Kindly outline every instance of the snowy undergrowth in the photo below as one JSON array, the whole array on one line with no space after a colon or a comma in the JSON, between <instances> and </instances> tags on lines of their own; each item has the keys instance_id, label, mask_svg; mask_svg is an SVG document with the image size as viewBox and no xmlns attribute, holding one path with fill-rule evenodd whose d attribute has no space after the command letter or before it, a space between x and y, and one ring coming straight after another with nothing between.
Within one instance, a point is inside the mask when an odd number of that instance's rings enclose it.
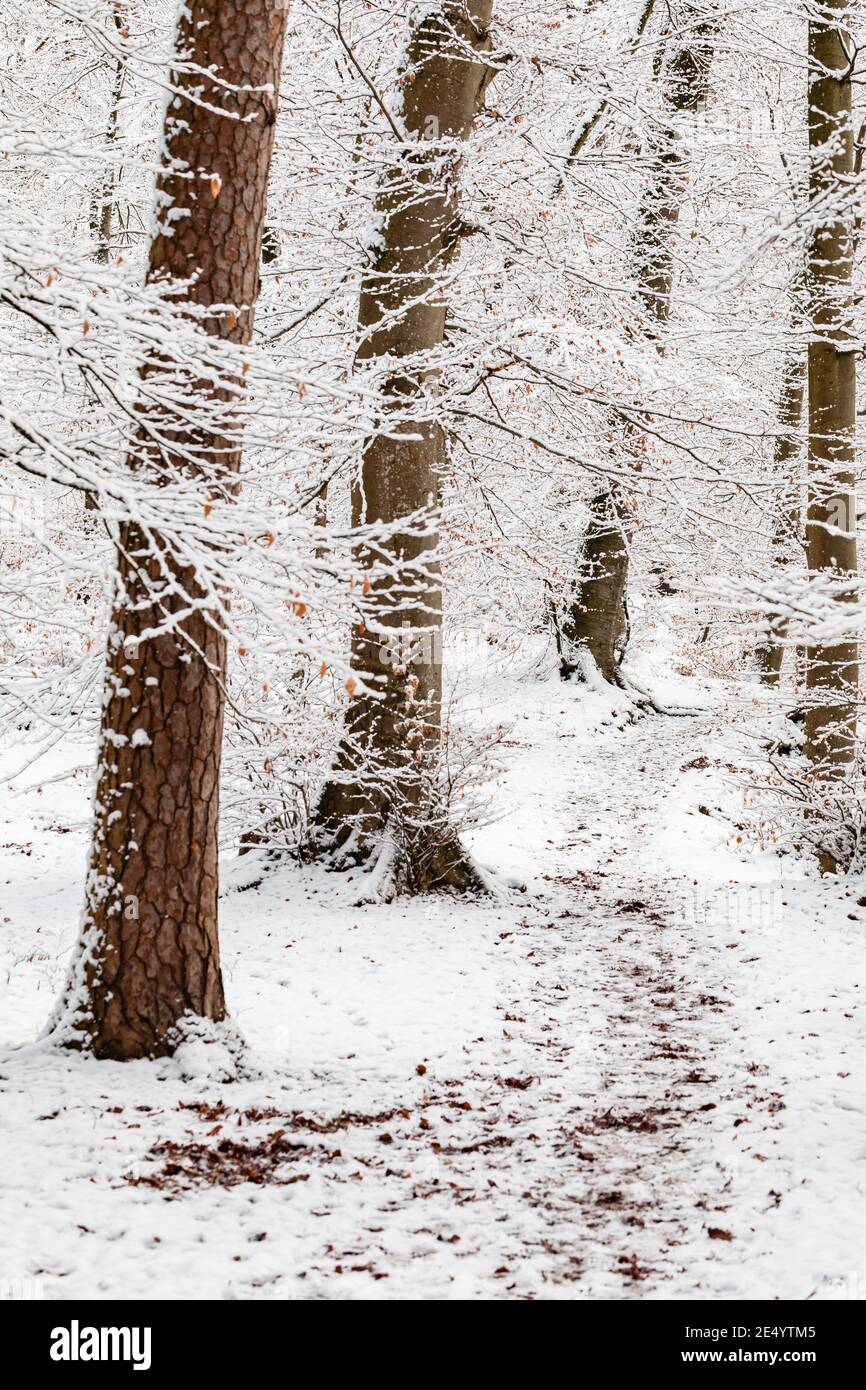
<instances>
[{"instance_id":1,"label":"snowy undergrowth","mask_svg":"<svg viewBox=\"0 0 866 1390\"><path fill-rule=\"evenodd\" d=\"M4 1235L0 1281L46 1297L391 1298L863 1297L865 1029L860 1001L866 916L857 882L821 883L796 864L737 843L745 770L754 752L721 684L671 680L663 697L699 708L694 718L628 718L619 701L515 666L504 666L465 713L480 724L505 724L504 773L493 790L495 818L473 838L478 859L526 883L508 902L436 898L357 908L353 877L286 865L243 892L243 864L226 861L222 920L225 980L233 1017L249 1043L246 1074L226 1085L204 1041L161 1063L102 1064L33 1045L62 981L78 915L86 837L89 749L73 753L81 772L55 782L73 758L18 780L3 802L0 859L2 969L0 1215ZM658 681L644 660L634 675Z\"/></svg>"}]
</instances>

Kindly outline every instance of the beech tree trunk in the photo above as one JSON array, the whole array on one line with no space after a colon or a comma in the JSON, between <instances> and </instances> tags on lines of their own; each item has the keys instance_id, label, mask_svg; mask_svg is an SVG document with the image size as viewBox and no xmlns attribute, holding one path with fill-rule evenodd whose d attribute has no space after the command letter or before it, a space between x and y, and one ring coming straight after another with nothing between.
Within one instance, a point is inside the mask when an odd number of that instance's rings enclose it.
<instances>
[{"instance_id":1,"label":"beech tree trunk","mask_svg":"<svg viewBox=\"0 0 866 1390\"><path fill-rule=\"evenodd\" d=\"M781 567L789 562L792 546L797 543L800 520L800 508L796 497L797 485L794 466L799 447L799 434L805 386L805 372L802 356L798 353L790 356L784 364L779 409L779 429L774 448L774 475L787 486L788 500L780 508L774 523L772 545L773 560ZM766 629L755 649L755 669L762 684L773 686L779 682L783 662L788 621L783 613L770 612L765 617Z\"/></svg>"},{"instance_id":2,"label":"beech tree trunk","mask_svg":"<svg viewBox=\"0 0 866 1390\"><path fill-rule=\"evenodd\" d=\"M365 858L386 826L399 837L402 886L418 892L443 881L466 887L471 878L458 845L433 807L436 761L441 737L441 594L436 517L446 440L434 413L438 371L430 362L444 337L447 275L465 231L459 212L460 173L464 147L492 72L485 60L491 45L492 0L449 0L428 8L410 36L402 79L405 144L383 177L376 203L377 244L361 287L358 360L388 357L396 364L385 386L385 403L396 411L414 408L417 418L401 427L396 437L374 436L365 450L353 502L355 523L398 524L385 548L391 574L377 578L372 554L361 551L357 560L369 573L371 618L352 638L352 662L359 688L348 710L342 744L317 809L317 843L359 860Z\"/></svg>"},{"instance_id":3,"label":"beech tree trunk","mask_svg":"<svg viewBox=\"0 0 866 1390\"><path fill-rule=\"evenodd\" d=\"M594 494L589 503L589 519L584 537L579 572L573 586L569 604L555 620L555 631L561 674L565 680L575 675L590 682L596 672L605 682L614 683L618 680L618 668L627 643L628 627L626 596L629 558L627 527L622 494L615 484Z\"/></svg>"},{"instance_id":4,"label":"beech tree trunk","mask_svg":"<svg viewBox=\"0 0 866 1390\"><path fill-rule=\"evenodd\" d=\"M115 602L108 642L92 850L82 940L67 990L65 1041L103 1057L121 1060L170 1054L179 1040L178 1025L189 1016L218 1021L226 1015L217 934L219 787L226 667L225 640L191 569L180 567L163 540L145 537L131 521L120 528ZM161 224L150 249L148 276L151 281L196 278L186 296L198 305L222 307L206 324L212 334L243 344L251 337L287 10L285 0L190 0L179 14L175 53L195 70L174 72L164 135L166 156L156 189ZM196 432L194 445L230 491L241 458L237 440L215 439L205 428ZM190 463L164 455L159 463L166 474L189 472ZM190 443L189 426L178 423L175 438ZM137 452L130 467L148 467Z\"/></svg>"},{"instance_id":5,"label":"beech tree trunk","mask_svg":"<svg viewBox=\"0 0 866 1390\"><path fill-rule=\"evenodd\" d=\"M809 129L811 238L808 250L808 279L811 331L808 353L808 473L807 556L810 575L837 586L836 601L843 604L854 598L848 580L857 573L854 449L856 389L855 374L855 342L851 326L854 223L849 201L854 162L850 36L844 26L847 0L825 0L809 23ZM806 660L807 703L805 725L805 750L817 785L830 784L848 776L854 760L857 726L858 643L849 639L809 647ZM847 852L837 846L820 854L823 869L837 868Z\"/></svg>"},{"instance_id":6,"label":"beech tree trunk","mask_svg":"<svg viewBox=\"0 0 866 1390\"><path fill-rule=\"evenodd\" d=\"M587 677L594 666L605 681L616 682L629 631L626 595L629 569L629 511L621 484L614 483L592 496L580 561L565 611L559 615L557 637L562 677ZM649 165L647 181L640 203L630 255L639 294L646 311L646 333L663 353L663 333L670 314L674 261L673 239L686 186L689 154L676 127L663 126L644 146L641 159ZM656 79L661 85L663 104L672 116L695 115L706 101L712 52L707 43L716 29L712 20L696 24L702 8L688 1L675 10L676 35L661 42L656 59ZM634 434L633 426L615 417L610 424L614 434Z\"/></svg>"},{"instance_id":7,"label":"beech tree trunk","mask_svg":"<svg viewBox=\"0 0 866 1390\"><path fill-rule=\"evenodd\" d=\"M118 171L111 169L104 176L100 189L94 196L91 211L91 228L96 246L96 258L103 263L107 262L110 252L111 232ZM115 62L106 132L106 142L110 149L117 143L120 102L122 98L126 69L123 57L118 57ZM111 0L112 19L119 38L126 37L129 15L129 7L125 0Z\"/></svg>"}]
</instances>

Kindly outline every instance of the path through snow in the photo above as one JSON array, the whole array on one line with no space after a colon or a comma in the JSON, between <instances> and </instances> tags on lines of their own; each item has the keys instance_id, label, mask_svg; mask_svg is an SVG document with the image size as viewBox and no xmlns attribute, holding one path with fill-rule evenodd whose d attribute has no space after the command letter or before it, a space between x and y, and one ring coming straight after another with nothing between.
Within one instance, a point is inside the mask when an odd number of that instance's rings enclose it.
<instances>
[{"instance_id":1,"label":"path through snow","mask_svg":"<svg viewBox=\"0 0 866 1390\"><path fill-rule=\"evenodd\" d=\"M481 856L524 874L529 888L510 905L447 900L351 908L352 885L316 870L281 869L254 892L227 891L223 919L228 997L262 1072L224 1085L196 1053L162 1064L97 1064L28 1045L0 1059L0 1218L5 1240L0 1281L51 1297L485 1298L863 1297L866 1042L860 1001L866 921L854 883L828 888L761 854L745 861L734 837L743 749L722 707L685 719L649 717L620 728L603 698L516 678L496 695L516 726L497 824L478 836ZM19 1047L38 1033L63 974L74 927L85 836L82 781L19 795L2 834L4 1042Z\"/></svg>"}]
</instances>

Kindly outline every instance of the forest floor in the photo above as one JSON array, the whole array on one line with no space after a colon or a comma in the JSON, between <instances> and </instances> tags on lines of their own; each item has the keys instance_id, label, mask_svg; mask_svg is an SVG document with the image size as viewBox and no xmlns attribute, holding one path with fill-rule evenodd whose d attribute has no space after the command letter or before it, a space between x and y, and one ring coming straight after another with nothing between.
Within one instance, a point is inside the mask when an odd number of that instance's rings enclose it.
<instances>
[{"instance_id":1,"label":"forest floor","mask_svg":"<svg viewBox=\"0 0 866 1390\"><path fill-rule=\"evenodd\" d=\"M245 1075L226 1083L220 1045L190 1044L171 1062L102 1064L33 1044L61 984L75 934L86 841L89 756L79 749L80 771L54 782L32 771L16 779L0 810L0 1230L0 1293L51 1298L862 1298L866 1293L866 1013L866 916L857 882L818 881L806 867L737 840L744 771L758 752L721 686L684 680L695 715L620 720L607 697L506 670L478 719L509 722L504 774L495 791L497 821L475 836L476 853L527 884L504 901L425 900L355 908L357 884L313 868L282 867L245 892L227 871L222 923L227 998L250 1049Z\"/></svg>"}]
</instances>

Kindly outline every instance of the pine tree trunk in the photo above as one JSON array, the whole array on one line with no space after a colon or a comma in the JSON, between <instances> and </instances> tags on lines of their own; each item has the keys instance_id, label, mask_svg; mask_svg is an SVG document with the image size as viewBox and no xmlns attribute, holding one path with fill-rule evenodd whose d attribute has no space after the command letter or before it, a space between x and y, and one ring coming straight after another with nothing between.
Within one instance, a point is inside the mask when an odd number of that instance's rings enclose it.
<instances>
[{"instance_id":1,"label":"pine tree trunk","mask_svg":"<svg viewBox=\"0 0 866 1390\"><path fill-rule=\"evenodd\" d=\"M398 523L385 548L391 574L376 578L373 556L361 551L358 563L369 572L371 618L352 638L352 663L360 688L347 713L343 743L318 807L318 841L363 859L386 826L401 831L404 886L418 892L443 879L463 887L469 880L458 849L441 825L436 833L428 819L441 732L441 593L436 516L446 443L443 431L433 414L438 374L430 359L443 341L447 305L445 282L464 230L458 211L462 152L491 74L484 55L489 53L492 0L447 1L429 8L411 34L404 63L402 121L408 141L382 179L375 208L379 234L372 267L365 274L359 306L359 361L388 357L403 364L388 377L384 404L398 412L414 406L419 417L392 436L374 436L364 453L353 505L355 523ZM411 519L421 512L429 518L424 527Z\"/></svg>"},{"instance_id":2,"label":"pine tree trunk","mask_svg":"<svg viewBox=\"0 0 866 1390\"><path fill-rule=\"evenodd\" d=\"M849 580L857 572L854 448L856 389L854 339L851 326L854 223L848 198L854 166L850 37L844 27L847 0L824 0L821 17L809 22L809 128L811 237L808 253L808 277L811 329L808 357L808 473L807 556L810 575L837 586L836 601L844 604L853 597ZM817 785L843 780L850 772L855 752L857 717L858 643L849 639L810 646L807 652L806 753ZM820 855L823 869L835 869L846 854L837 846Z\"/></svg>"},{"instance_id":3,"label":"pine tree trunk","mask_svg":"<svg viewBox=\"0 0 866 1390\"><path fill-rule=\"evenodd\" d=\"M577 572L566 607L556 620L562 677L587 676L593 667L608 682L616 681L629 630L626 593L629 569L629 509L621 485L615 482L592 498ZM663 333L670 315L674 260L673 240L686 187L688 153L676 128L664 126L645 142L641 157L649 163L648 181L640 202L631 255L638 293L646 312L645 334L664 352ZM661 84L664 107L674 116L697 114L707 97L711 56L708 41L715 31L715 21L705 21L689 32L699 14L699 8L688 0L674 15L677 31L687 30L685 39L667 39L658 49L656 80ZM610 425L614 433L634 435L634 428L615 417Z\"/></svg>"},{"instance_id":4,"label":"pine tree trunk","mask_svg":"<svg viewBox=\"0 0 866 1390\"><path fill-rule=\"evenodd\" d=\"M205 606L194 572L178 566L167 545L127 522L120 529L115 603L108 644L92 849L82 940L58 1026L66 1041L109 1059L150 1057L173 1052L185 1015L220 1021L225 1014L217 929L219 782L226 668L225 638ZM156 189L162 222L150 249L148 276L151 281L196 279L187 296L198 305L236 306L207 320L208 332L241 344L251 337L287 8L282 0L190 0L179 14L176 53L195 69L175 72L165 131L166 158ZM212 443L209 468L225 471L227 493L241 460L237 441L218 440L199 430L194 441L200 455ZM190 465L170 456L161 461L167 473L180 476ZM189 426L178 423L176 438L190 442ZM133 454L131 468L148 466Z\"/></svg>"}]
</instances>

